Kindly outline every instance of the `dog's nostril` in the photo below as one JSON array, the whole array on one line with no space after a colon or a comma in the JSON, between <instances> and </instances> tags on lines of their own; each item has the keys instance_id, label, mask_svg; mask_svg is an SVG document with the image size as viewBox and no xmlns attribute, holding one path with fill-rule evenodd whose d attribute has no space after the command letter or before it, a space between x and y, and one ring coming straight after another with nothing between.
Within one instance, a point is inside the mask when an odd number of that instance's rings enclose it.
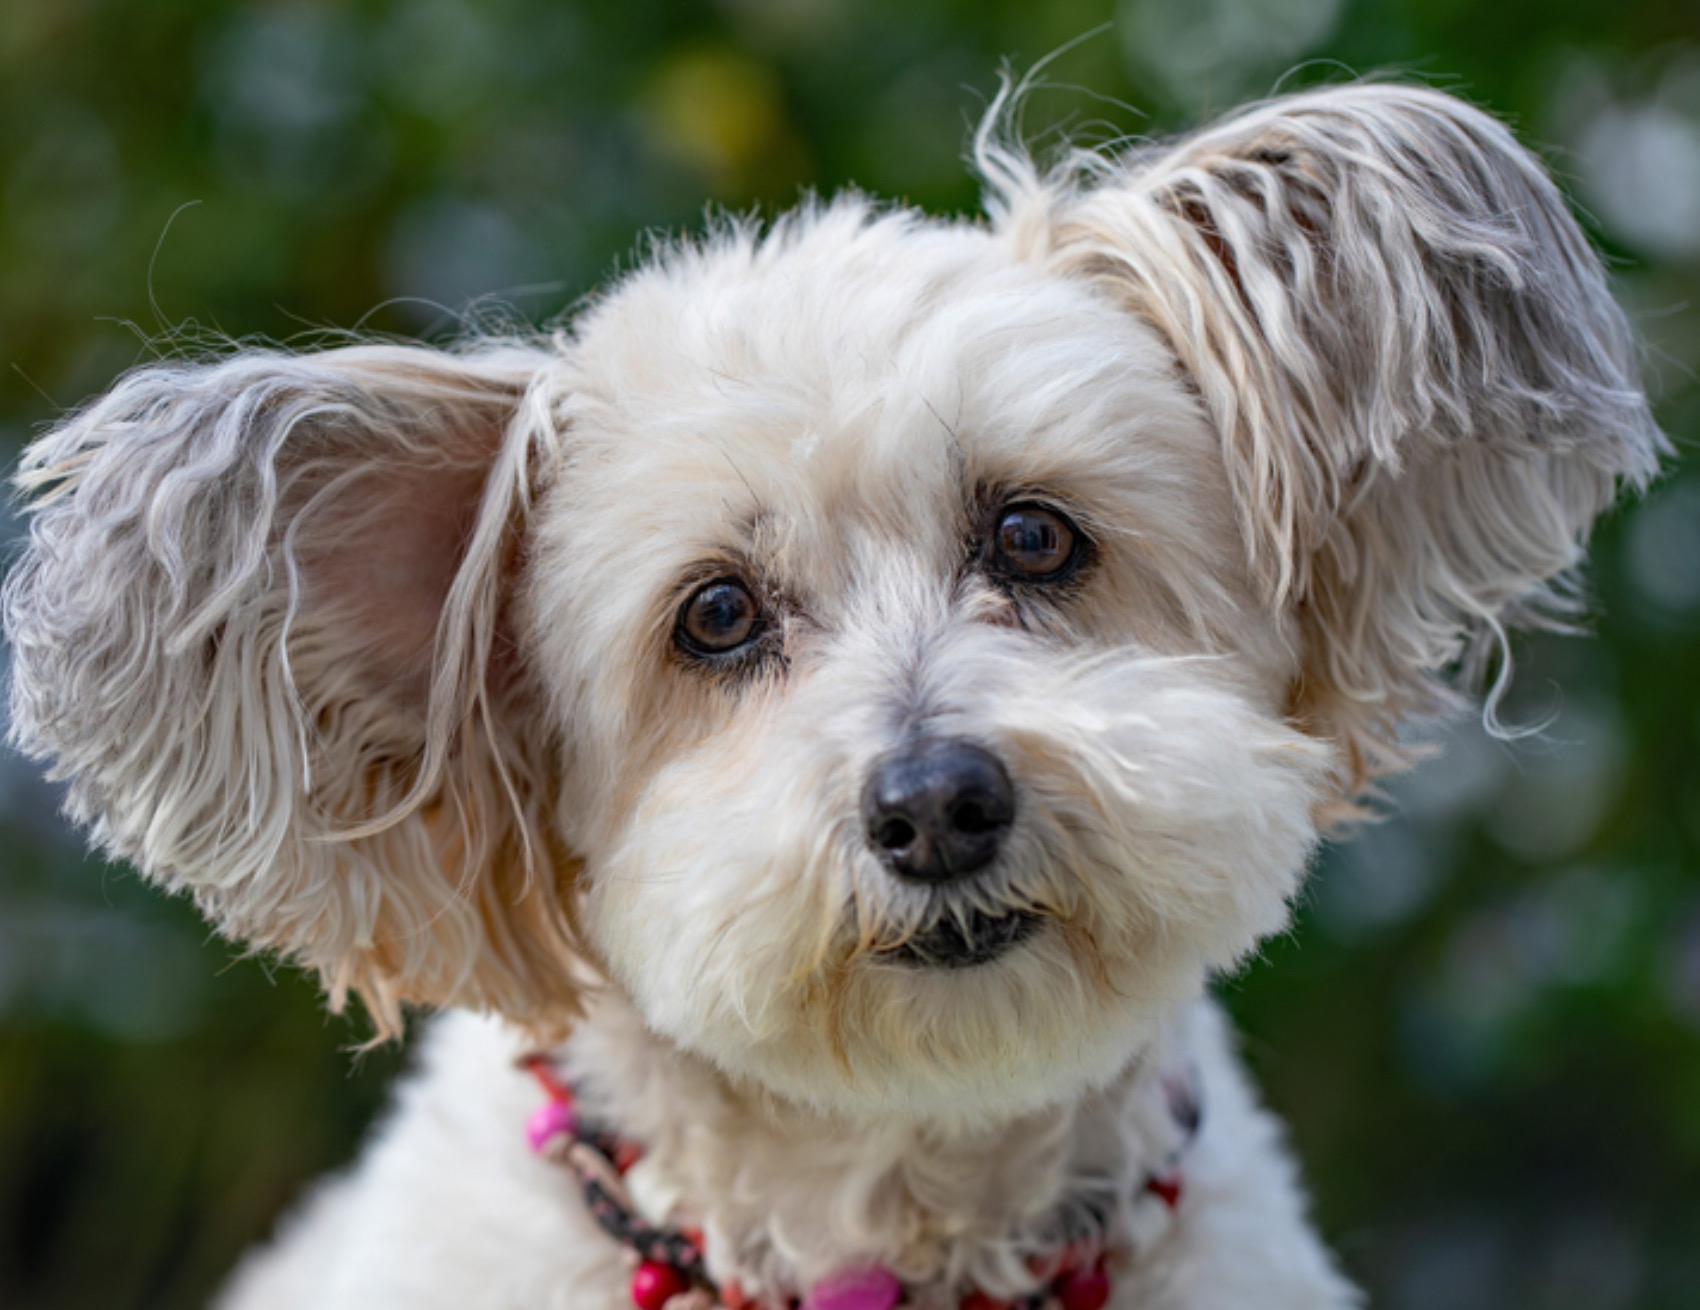
<instances>
[{"instance_id":1,"label":"dog's nostril","mask_svg":"<svg viewBox=\"0 0 1700 1310\"><path fill-rule=\"evenodd\" d=\"M978 798L970 798L956 805L950 812L950 826L957 831L969 835L981 835L1003 825L994 818Z\"/></svg>"},{"instance_id":2,"label":"dog's nostril","mask_svg":"<svg viewBox=\"0 0 1700 1310\"><path fill-rule=\"evenodd\" d=\"M883 850L891 852L898 852L914 843L918 834L913 824L901 817L892 817L877 825L872 834L874 843Z\"/></svg>"},{"instance_id":3,"label":"dog's nostril","mask_svg":"<svg viewBox=\"0 0 1700 1310\"><path fill-rule=\"evenodd\" d=\"M867 840L894 873L910 880L937 883L963 877L991 864L1014 817L1015 797L1007 772L996 756L979 745L965 740L922 738L876 762L863 797Z\"/></svg>"}]
</instances>

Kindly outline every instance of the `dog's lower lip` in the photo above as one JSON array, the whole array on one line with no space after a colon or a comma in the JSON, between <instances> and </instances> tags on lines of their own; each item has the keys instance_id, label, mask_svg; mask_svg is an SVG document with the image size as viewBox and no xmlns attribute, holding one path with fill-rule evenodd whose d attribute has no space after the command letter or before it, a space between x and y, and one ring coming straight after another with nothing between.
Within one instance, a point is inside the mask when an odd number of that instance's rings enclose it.
<instances>
[{"instance_id":1,"label":"dog's lower lip","mask_svg":"<svg viewBox=\"0 0 1700 1310\"><path fill-rule=\"evenodd\" d=\"M944 969L963 969L991 962L1030 938L1041 926L1040 916L1029 911L1014 911L1000 916L976 910L963 925L948 915L929 928L914 935L900 945L880 953L881 957L909 967Z\"/></svg>"}]
</instances>

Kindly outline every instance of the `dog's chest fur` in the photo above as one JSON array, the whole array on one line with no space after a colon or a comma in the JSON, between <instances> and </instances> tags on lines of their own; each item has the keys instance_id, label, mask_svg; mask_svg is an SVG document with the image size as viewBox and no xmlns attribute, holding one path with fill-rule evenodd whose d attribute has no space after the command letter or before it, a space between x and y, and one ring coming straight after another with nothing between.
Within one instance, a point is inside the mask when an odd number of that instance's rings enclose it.
<instances>
[{"instance_id":1,"label":"dog's chest fur","mask_svg":"<svg viewBox=\"0 0 1700 1310\"><path fill-rule=\"evenodd\" d=\"M1107 1184L1117 1199L1109 1233L1117 1308L1347 1306L1354 1298L1309 1230L1275 1122L1254 1105L1214 1007L1202 1002L1184 1010L1153 1055L1098 1096L988 1130L855 1129L737 1092L710 1069L649 1039L623 1005L603 1005L562 1053L586 1107L645 1139L651 1161L686 1212L705 1227L713 1273L781 1293L850 1262L882 1263L904 1274L914 1305L953 1308L963 1288L1019 1285L1024 1257L1043 1245L1072 1188ZM395 1113L356 1173L328 1183L271 1247L252 1256L220 1303L220 1310L275 1310L308 1304L322 1310L405 1303L422 1310L476 1305L523 1310L625 1310L631 1271L621 1249L588 1218L570 1172L529 1152L522 1126L539 1099L535 1084L515 1065L524 1040L496 1022L455 1015L440 1022L424 1045L421 1073L402 1088ZM1162 1071L1185 1067L1197 1080L1206 1106L1202 1125L1181 1156L1184 1196L1172 1213L1141 1185L1182 1143L1159 1082Z\"/></svg>"},{"instance_id":2,"label":"dog's chest fur","mask_svg":"<svg viewBox=\"0 0 1700 1310\"><path fill-rule=\"evenodd\" d=\"M1165 1098L1165 1080L1193 1077L1183 1033L1172 1033L1103 1091L1064 1105L1004 1122L854 1124L786 1104L755 1088L736 1089L701 1060L682 1056L645 1034L625 1006L611 1006L567 1048L584 1111L643 1142L647 1153L628 1178L657 1218L669 1211L706 1234L711 1272L776 1301L858 1261L891 1269L911 1288L980 1289L1009 1295L1032 1289L1026 1262L1052 1256L1069 1238L1103 1226L1106 1239L1128 1246L1134 1209L1150 1228L1142 1182L1178 1155L1190 1134L1176 1123Z\"/></svg>"}]
</instances>

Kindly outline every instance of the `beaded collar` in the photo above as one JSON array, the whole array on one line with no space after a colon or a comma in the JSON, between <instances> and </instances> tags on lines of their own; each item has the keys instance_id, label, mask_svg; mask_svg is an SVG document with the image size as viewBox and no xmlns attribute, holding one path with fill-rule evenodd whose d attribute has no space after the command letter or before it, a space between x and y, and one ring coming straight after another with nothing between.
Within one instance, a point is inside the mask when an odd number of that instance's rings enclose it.
<instances>
[{"instance_id":1,"label":"beaded collar","mask_svg":"<svg viewBox=\"0 0 1700 1310\"><path fill-rule=\"evenodd\" d=\"M717 1284L707 1275L704 1234L693 1228L673 1229L652 1224L633 1201L623 1179L644 1153L641 1145L579 1120L574 1093L545 1056L534 1054L520 1060L548 1097L526 1122L526 1136L533 1153L566 1167L576 1178L589 1213L609 1236L625 1248L634 1267L630 1291L635 1310L897 1310L908 1303L905 1289L894 1273L880 1266L862 1266L831 1275L782 1307L763 1307L731 1280ZM1054 1256L1029 1263L1043 1286L1022 1298L1000 1300L973 1288L960 1297L957 1310L1102 1310L1111 1297L1111 1276L1105 1248L1106 1216L1093 1211L1089 1230L1060 1247ZM1167 1107L1181 1140L1163 1168L1143 1179L1142 1192L1169 1213L1178 1209L1184 1192L1179 1156L1197 1132L1201 1115L1195 1079L1163 1079Z\"/></svg>"}]
</instances>

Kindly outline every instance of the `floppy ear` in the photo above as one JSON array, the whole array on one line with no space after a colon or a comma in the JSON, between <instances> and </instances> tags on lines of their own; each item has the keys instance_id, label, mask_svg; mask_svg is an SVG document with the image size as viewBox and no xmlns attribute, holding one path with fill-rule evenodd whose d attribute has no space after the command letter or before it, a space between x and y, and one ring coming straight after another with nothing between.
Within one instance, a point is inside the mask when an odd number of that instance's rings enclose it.
<instances>
[{"instance_id":1,"label":"floppy ear","mask_svg":"<svg viewBox=\"0 0 1700 1310\"><path fill-rule=\"evenodd\" d=\"M1507 676L1506 625L1558 625L1576 608L1573 576L1592 520L1613 501L1620 480L1640 486L1653 476L1663 443L1639 387L1632 337L1596 257L1540 163L1497 121L1450 96L1409 86L1365 85L1304 94L1254 107L1171 145L1112 160L1078 155L1059 175L1041 179L1008 152L982 147L1003 223L1061 272L1093 280L1164 335L1218 432L1246 546L1269 603L1293 615L1304 647L1292 711L1348 750L1353 788L1406 762L1395 737L1398 719L1451 704L1446 675L1479 678L1496 645L1502 658L1495 697Z\"/></svg>"},{"instance_id":2,"label":"floppy ear","mask_svg":"<svg viewBox=\"0 0 1700 1310\"><path fill-rule=\"evenodd\" d=\"M250 351L210 364L164 364L139 370L29 449L18 482L32 502L28 547L5 586L5 625L14 649L13 739L69 783L68 809L102 847L169 888L187 890L222 932L297 959L320 973L335 999L358 992L385 1034L398 1029L402 1002L451 1002L490 1007L542 1028L564 1020L572 1005L573 944L565 882L571 873L544 820L550 764L534 715L521 712L526 677L504 632L505 609L535 468L556 439L550 406L552 353L541 344L487 344L463 354L366 345L306 356Z\"/></svg>"}]
</instances>

